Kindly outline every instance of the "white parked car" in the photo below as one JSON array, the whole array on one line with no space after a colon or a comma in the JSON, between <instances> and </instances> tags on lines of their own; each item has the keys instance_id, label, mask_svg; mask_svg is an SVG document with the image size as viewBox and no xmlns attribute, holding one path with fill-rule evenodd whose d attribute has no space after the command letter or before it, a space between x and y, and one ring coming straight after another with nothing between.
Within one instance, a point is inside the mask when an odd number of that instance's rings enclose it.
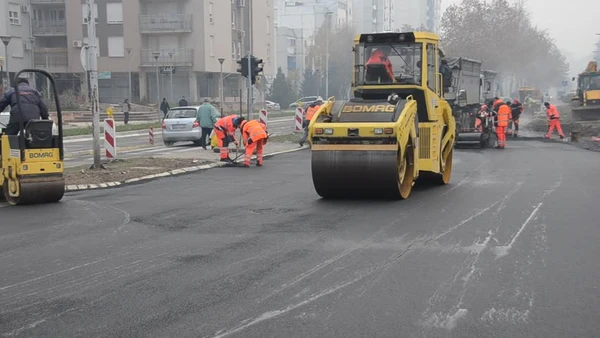
<instances>
[{"instance_id":1,"label":"white parked car","mask_svg":"<svg viewBox=\"0 0 600 338\"><path fill-rule=\"evenodd\" d=\"M281 110L280 105L281 104L270 101L265 101L265 105L267 110Z\"/></svg>"}]
</instances>

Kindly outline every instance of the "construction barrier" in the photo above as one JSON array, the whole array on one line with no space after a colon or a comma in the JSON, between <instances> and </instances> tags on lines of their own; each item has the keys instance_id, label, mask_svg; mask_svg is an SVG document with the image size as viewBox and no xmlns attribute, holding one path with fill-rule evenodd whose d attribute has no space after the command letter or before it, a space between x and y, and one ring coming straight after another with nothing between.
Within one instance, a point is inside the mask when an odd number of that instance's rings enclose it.
<instances>
[{"instance_id":1,"label":"construction barrier","mask_svg":"<svg viewBox=\"0 0 600 338\"><path fill-rule=\"evenodd\" d=\"M267 126L268 120L267 111L265 109L261 109L259 113L259 122Z\"/></svg>"},{"instance_id":2,"label":"construction barrier","mask_svg":"<svg viewBox=\"0 0 600 338\"><path fill-rule=\"evenodd\" d=\"M300 107L299 106L296 110L295 117L295 129L294 131L295 133L304 132L302 125L303 119L303 109Z\"/></svg>"},{"instance_id":3,"label":"construction barrier","mask_svg":"<svg viewBox=\"0 0 600 338\"><path fill-rule=\"evenodd\" d=\"M114 119L104 119L104 146L107 159L113 159L117 157L116 137L115 124Z\"/></svg>"},{"instance_id":4,"label":"construction barrier","mask_svg":"<svg viewBox=\"0 0 600 338\"><path fill-rule=\"evenodd\" d=\"M154 131L152 126L150 126L149 129L149 141L150 145L154 145Z\"/></svg>"}]
</instances>

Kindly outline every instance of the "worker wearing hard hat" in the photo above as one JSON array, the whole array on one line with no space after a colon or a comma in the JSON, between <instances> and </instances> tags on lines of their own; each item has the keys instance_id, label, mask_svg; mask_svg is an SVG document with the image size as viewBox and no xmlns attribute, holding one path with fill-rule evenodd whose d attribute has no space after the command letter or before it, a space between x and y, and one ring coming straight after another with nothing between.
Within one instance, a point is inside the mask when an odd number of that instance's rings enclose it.
<instances>
[{"instance_id":1,"label":"worker wearing hard hat","mask_svg":"<svg viewBox=\"0 0 600 338\"><path fill-rule=\"evenodd\" d=\"M507 103L503 103L498 106L497 119L497 125L496 132L498 139L498 149L504 149L506 145L506 129L509 123L512 118L512 113L511 108Z\"/></svg>"},{"instance_id":2,"label":"worker wearing hard hat","mask_svg":"<svg viewBox=\"0 0 600 338\"><path fill-rule=\"evenodd\" d=\"M546 108L546 112L548 124L548 131L545 136L545 138L550 138L555 128L559 135L560 139L564 139L564 134L560 122L560 114L556 106L552 105L545 101L544 105Z\"/></svg>"}]
</instances>

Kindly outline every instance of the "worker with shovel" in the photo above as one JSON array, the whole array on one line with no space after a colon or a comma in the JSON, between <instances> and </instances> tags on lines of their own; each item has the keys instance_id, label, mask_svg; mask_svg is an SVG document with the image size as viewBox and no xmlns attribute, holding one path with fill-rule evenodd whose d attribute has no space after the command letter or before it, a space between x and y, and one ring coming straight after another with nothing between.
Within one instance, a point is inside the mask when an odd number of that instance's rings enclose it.
<instances>
[{"instance_id":1,"label":"worker with shovel","mask_svg":"<svg viewBox=\"0 0 600 338\"><path fill-rule=\"evenodd\" d=\"M256 120L251 120L249 121L243 121L240 126L240 128L244 142L245 148L246 149L243 167L250 167L251 158L255 150L257 154L257 166L263 166L263 157L264 145L266 145L268 139L268 135L266 130L266 126Z\"/></svg>"},{"instance_id":2,"label":"worker with shovel","mask_svg":"<svg viewBox=\"0 0 600 338\"><path fill-rule=\"evenodd\" d=\"M235 132L236 130L244 119L243 117L239 117L235 115L230 115L220 119L214 125L214 131L218 140L220 151L220 162L231 162L232 160L229 156L229 143L232 142L237 146L239 145L238 141L235 138Z\"/></svg>"}]
</instances>

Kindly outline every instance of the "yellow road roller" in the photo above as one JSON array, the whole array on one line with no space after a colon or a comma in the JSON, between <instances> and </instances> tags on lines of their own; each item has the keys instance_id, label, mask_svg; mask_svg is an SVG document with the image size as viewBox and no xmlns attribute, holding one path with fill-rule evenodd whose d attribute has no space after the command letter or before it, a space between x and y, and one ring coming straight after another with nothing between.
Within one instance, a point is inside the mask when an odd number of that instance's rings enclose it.
<instances>
[{"instance_id":1,"label":"yellow road roller","mask_svg":"<svg viewBox=\"0 0 600 338\"><path fill-rule=\"evenodd\" d=\"M353 99L347 100L337 100L332 96L320 107L309 124L309 139L312 155L312 178L317 194L324 198L365 197L370 196L377 197L408 198L417 179L438 184L448 184L451 176L456 128L450 105L442 98L442 76L439 72L439 57L441 53L438 49L439 37L432 33L420 32L360 34L354 38L354 70L352 88Z\"/></svg>"},{"instance_id":2,"label":"yellow road roller","mask_svg":"<svg viewBox=\"0 0 600 338\"><path fill-rule=\"evenodd\" d=\"M0 185L3 191L3 197L11 205L37 204L59 202L65 193L64 167L63 163L64 157L62 119L59 97L56 87L54 78L44 70L32 69L24 69L15 75L15 83L22 73L34 73L41 74L50 80L56 104L58 135L53 135L53 120L31 120L27 122L23 121L22 113L19 118L19 135L7 135L3 133L0 138L1 157L0 178ZM17 84L15 86L16 98L18 107L20 108L22 98Z\"/></svg>"}]
</instances>

